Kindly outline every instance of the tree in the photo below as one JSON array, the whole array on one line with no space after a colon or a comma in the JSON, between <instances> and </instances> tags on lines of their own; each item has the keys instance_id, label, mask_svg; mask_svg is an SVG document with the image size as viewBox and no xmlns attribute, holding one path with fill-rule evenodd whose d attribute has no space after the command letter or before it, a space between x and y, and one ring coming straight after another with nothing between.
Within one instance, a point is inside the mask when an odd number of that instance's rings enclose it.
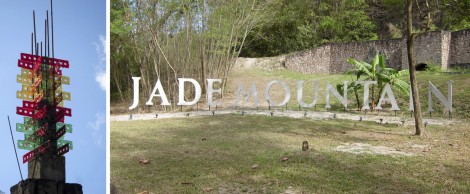
<instances>
[{"instance_id":1,"label":"tree","mask_svg":"<svg viewBox=\"0 0 470 194\"><path fill-rule=\"evenodd\" d=\"M368 16L366 11L367 5L365 0L318 0L314 1L294 0L274 0L270 7L266 7L270 17L266 17L262 18L260 25L256 26L247 36L247 43L242 50L241 56L249 57L274 56L311 48L323 44L377 39L375 24Z\"/></svg>"},{"instance_id":2,"label":"tree","mask_svg":"<svg viewBox=\"0 0 470 194\"><path fill-rule=\"evenodd\" d=\"M411 92L413 104L413 110L415 121L415 135L422 135L422 119L421 108L419 99L419 95L417 83L416 78L416 72L413 51L413 42L414 38L417 34L413 33L413 25L412 14L413 0L407 0L407 50L408 62L410 74Z\"/></svg>"},{"instance_id":3,"label":"tree","mask_svg":"<svg viewBox=\"0 0 470 194\"><path fill-rule=\"evenodd\" d=\"M111 0L111 8L110 12L111 20L111 77L111 100L115 102L120 100L127 101L132 94L132 77L141 77L140 86L142 99L148 99L157 80L160 80L170 103L175 109L178 91L178 78L183 77L195 78L205 88L206 78L222 78L222 92L225 85L228 73L245 42L245 38L252 28L258 24L259 19L266 11L262 8L269 5L269 1L248 0L232 1L187 0L173 1L150 0L146 1L128 0ZM185 88L186 98L194 97L193 89L189 87ZM154 104L160 104L156 100Z\"/></svg>"},{"instance_id":4,"label":"tree","mask_svg":"<svg viewBox=\"0 0 470 194\"><path fill-rule=\"evenodd\" d=\"M404 81L399 78L402 76L408 74L408 70L403 70L399 71L392 68L388 68L385 63L385 56L383 55L376 54L372 60L370 64L366 62L356 60L352 58L348 59L348 63L353 64L355 68L347 73L351 74L356 75L356 81L360 81L362 77L362 81L377 81L377 86L371 84L371 89L372 105L371 109L374 110L375 106L378 102L381 94L384 88L387 83L391 86L397 89L401 92L407 94L409 93L409 85ZM356 99L359 103L359 98L357 92L358 86L354 85L353 88L355 92ZM376 87L378 91L376 94Z\"/></svg>"}]
</instances>

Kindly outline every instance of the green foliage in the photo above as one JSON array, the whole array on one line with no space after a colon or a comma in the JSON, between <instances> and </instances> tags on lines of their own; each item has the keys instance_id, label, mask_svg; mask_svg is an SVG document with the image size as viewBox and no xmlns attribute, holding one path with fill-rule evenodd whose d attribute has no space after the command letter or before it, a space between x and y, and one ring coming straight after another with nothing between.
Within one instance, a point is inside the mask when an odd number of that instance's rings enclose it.
<instances>
[{"instance_id":1,"label":"green foliage","mask_svg":"<svg viewBox=\"0 0 470 194\"><path fill-rule=\"evenodd\" d=\"M445 12L443 20L444 27L445 29L454 30L459 30L466 29L470 28L470 0L458 0L460 1L452 0L444 0L445 5L444 10Z\"/></svg>"},{"instance_id":2,"label":"green foliage","mask_svg":"<svg viewBox=\"0 0 470 194\"><path fill-rule=\"evenodd\" d=\"M356 81L377 81L377 86L373 85L370 86L372 91L372 110L376 103L377 103L384 88L387 83L398 90L402 93L409 95L409 84L403 80L399 79L404 75L408 75L408 70L403 70L399 71L391 68L388 68L385 63L385 59L384 55L377 54L372 60L371 63L356 60L352 58L348 59L348 63L353 64L355 68L347 73L356 75ZM375 88L377 87L378 91L379 92L375 93ZM355 90L359 86L354 86ZM356 100L359 101L359 99Z\"/></svg>"},{"instance_id":3,"label":"green foliage","mask_svg":"<svg viewBox=\"0 0 470 194\"><path fill-rule=\"evenodd\" d=\"M369 40L378 39L375 30L375 24L371 21L366 12L367 5L364 0L351 0L347 1L339 0L312 1L294 0L285 1L280 0L278 2L267 8L271 14L270 17L266 17L260 25L254 28L247 36L247 43L242 51L241 56L257 57L262 56L273 56L293 52L310 48L327 43Z\"/></svg>"}]
</instances>

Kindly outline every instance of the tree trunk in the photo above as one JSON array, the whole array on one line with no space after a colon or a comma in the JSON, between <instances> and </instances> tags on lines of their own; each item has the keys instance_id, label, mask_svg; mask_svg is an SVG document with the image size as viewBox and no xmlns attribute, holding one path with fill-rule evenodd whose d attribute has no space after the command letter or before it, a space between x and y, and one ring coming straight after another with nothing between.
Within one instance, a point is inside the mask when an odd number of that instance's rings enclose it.
<instances>
[{"instance_id":1,"label":"tree trunk","mask_svg":"<svg viewBox=\"0 0 470 194\"><path fill-rule=\"evenodd\" d=\"M409 69L410 80L412 92L411 95L412 95L413 105L414 110L415 126L416 130L415 135L421 135L422 133L422 125L421 108L419 98L418 88L416 78L416 73L414 61L413 50L413 42L414 36L412 32L412 0L407 0L407 49Z\"/></svg>"},{"instance_id":2,"label":"tree trunk","mask_svg":"<svg viewBox=\"0 0 470 194\"><path fill-rule=\"evenodd\" d=\"M206 88L206 76L205 71L206 73L205 66L205 40L203 35L205 30L205 21L206 13L205 15L206 9L206 5L205 0L203 0L202 3L203 3L202 14L202 32L200 36L200 59L201 71L202 91L202 95L205 94Z\"/></svg>"},{"instance_id":3,"label":"tree trunk","mask_svg":"<svg viewBox=\"0 0 470 194\"><path fill-rule=\"evenodd\" d=\"M361 106L358 93L357 88L357 86L354 86L354 91L357 103L358 109L360 111L362 106Z\"/></svg>"}]
</instances>

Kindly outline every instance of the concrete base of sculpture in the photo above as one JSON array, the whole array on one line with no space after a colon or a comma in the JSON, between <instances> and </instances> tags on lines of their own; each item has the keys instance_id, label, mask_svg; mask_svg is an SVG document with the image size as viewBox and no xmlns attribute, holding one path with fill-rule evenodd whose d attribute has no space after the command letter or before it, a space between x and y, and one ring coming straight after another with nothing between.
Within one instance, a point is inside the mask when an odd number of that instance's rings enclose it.
<instances>
[{"instance_id":1,"label":"concrete base of sculpture","mask_svg":"<svg viewBox=\"0 0 470 194\"><path fill-rule=\"evenodd\" d=\"M80 184L66 183L62 181L58 181L43 179L27 179L22 181L21 181L16 185L12 186L10 190L11 194L83 194L82 187Z\"/></svg>"},{"instance_id":2,"label":"concrete base of sculpture","mask_svg":"<svg viewBox=\"0 0 470 194\"><path fill-rule=\"evenodd\" d=\"M65 182L65 157L63 156L54 155L47 153L40 157L33 159L28 162L28 179L44 179L49 180L60 181Z\"/></svg>"}]
</instances>

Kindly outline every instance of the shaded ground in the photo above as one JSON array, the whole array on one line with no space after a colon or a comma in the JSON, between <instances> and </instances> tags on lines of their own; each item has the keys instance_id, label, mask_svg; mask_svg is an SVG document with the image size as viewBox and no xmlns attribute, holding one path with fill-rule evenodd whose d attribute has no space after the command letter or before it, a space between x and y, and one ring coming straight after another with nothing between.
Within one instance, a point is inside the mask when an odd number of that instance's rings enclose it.
<instances>
[{"instance_id":1,"label":"shaded ground","mask_svg":"<svg viewBox=\"0 0 470 194\"><path fill-rule=\"evenodd\" d=\"M465 123L446 126L431 125L426 128L428 137L414 137L412 126L343 120L322 120L254 115L218 115L197 117L130 121L111 121L111 180L121 193L135 193L145 191L156 193L192 193L196 192L225 193L341 193L345 192L362 193L449 193L470 193L470 184L469 129ZM340 146L360 144L366 144L370 147L386 147L409 155L352 154L335 150ZM311 149L305 152L301 150L302 141L308 141ZM149 160L144 165L143 160Z\"/></svg>"}]
</instances>

